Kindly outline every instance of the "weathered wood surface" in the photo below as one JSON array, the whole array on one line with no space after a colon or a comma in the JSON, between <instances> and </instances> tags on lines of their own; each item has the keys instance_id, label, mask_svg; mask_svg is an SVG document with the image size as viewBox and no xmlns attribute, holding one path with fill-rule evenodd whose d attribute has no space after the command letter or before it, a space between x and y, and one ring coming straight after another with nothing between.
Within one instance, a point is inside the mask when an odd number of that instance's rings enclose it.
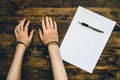
<instances>
[{"instance_id":1,"label":"weathered wood surface","mask_svg":"<svg viewBox=\"0 0 120 80\"><path fill-rule=\"evenodd\" d=\"M52 16L54 20L56 20L58 24L60 43L64 37L65 34L74 15L77 9L77 5L82 5L88 9L105 16L115 21L117 21L117 26L115 26L114 31L113 31L109 40L97 64L93 73L94 74L90 74L68 63L64 62L69 78L69 80L120 80L120 25L120 1L118 0L48 0L8 0L1 0L0 3L0 80L4 80L5 79L11 63L14 55L14 49L15 51L14 44L15 40L14 31L15 26L17 25L20 20L21 19L25 17L27 20L31 20L30 30L31 29L35 28L35 34L33 42L31 46L27 52L26 53L24 58L22 76L22 80L52 80L52 75L51 64L50 62L48 53L46 48L44 47L39 38L37 30L39 28L41 28L41 19L47 15Z\"/></svg>"}]
</instances>

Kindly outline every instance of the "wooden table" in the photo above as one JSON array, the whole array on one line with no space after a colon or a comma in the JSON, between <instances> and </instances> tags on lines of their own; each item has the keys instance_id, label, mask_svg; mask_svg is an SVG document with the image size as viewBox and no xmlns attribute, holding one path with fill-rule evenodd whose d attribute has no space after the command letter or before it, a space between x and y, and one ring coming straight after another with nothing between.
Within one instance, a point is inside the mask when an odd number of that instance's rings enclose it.
<instances>
[{"instance_id":1,"label":"wooden table","mask_svg":"<svg viewBox=\"0 0 120 80\"><path fill-rule=\"evenodd\" d=\"M0 0L0 80L4 80L5 79L10 66L13 58L15 49L14 44L15 41L14 30L15 27L21 19L26 18L27 20L31 20L30 30L31 29L35 28L35 35L31 47L26 51L23 63L22 78L22 80L52 80L53 78L49 56L47 50L40 41L37 29L42 27L41 26L41 19L45 17L46 15L48 16L52 16L54 20L56 20L58 24L60 43L59 41L60 45L62 41L69 26L78 6L80 5L86 8L95 12L111 19L117 22L117 24L114 29L104 50L97 64L93 73L94 74L90 74L68 63L64 62L67 72L69 79L70 80L120 80L120 0Z\"/></svg>"}]
</instances>

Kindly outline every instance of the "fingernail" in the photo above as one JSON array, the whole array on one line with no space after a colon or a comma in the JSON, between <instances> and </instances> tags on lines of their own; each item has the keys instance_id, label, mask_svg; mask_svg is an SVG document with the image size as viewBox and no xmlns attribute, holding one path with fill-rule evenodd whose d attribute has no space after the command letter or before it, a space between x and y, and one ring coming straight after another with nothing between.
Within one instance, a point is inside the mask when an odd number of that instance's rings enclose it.
<instances>
[{"instance_id":1,"label":"fingernail","mask_svg":"<svg viewBox=\"0 0 120 80\"><path fill-rule=\"evenodd\" d=\"M23 22L25 19L24 17Z\"/></svg>"},{"instance_id":2,"label":"fingernail","mask_svg":"<svg viewBox=\"0 0 120 80\"><path fill-rule=\"evenodd\" d=\"M48 16L45 17L48 18Z\"/></svg>"},{"instance_id":3,"label":"fingernail","mask_svg":"<svg viewBox=\"0 0 120 80\"><path fill-rule=\"evenodd\" d=\"M34 33L34 29L33 28L32 33Z\"/></svg>"}]
</instances>

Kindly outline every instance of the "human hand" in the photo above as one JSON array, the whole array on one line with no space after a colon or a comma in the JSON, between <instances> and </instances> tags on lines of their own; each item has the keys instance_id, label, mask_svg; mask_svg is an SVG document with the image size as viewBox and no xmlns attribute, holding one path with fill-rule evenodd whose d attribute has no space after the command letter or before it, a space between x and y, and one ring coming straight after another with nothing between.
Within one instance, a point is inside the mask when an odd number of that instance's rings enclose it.
<instances>
[{"instance_id":1,"label":"human hand","mask_svg":"<svg viewBox=\"0 0 120 80\"><path fill-rule=\"evenodd\" d=\"M58 42L58 35L57 26L56 22L51 19L51 17L45 17L45 19L42 19L42 30L39 29L39 34L42 41L46 46L49 42L55 41L53 42Z\"/></svg>"},{"instance_id":2,"label":"human hand","mask_svg":"<svg viewBox=\"0 0 120 80\"><path fill-rule=\"evenodd\" d=\"M27 48L30 46L34 34L34 30L33 30L30 32L30 36L28 36L28 28L30 23L30 20L25 24L25 19L21 20L18 25L16 26L16 28L15 28L15 36L16 36L16 40L17 42L20 41L20 42L23 42ZM24 25L25 24L25 25Z\"/></svg>"}]
</instances>

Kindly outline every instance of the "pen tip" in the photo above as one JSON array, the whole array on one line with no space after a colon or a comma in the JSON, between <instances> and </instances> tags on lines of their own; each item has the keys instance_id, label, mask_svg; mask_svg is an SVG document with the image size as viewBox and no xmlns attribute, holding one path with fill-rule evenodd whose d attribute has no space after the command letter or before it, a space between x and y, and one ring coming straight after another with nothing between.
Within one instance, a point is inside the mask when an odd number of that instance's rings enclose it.
<instances>
[{"instance_id":1,"label":"pen tip","mask_svg":"<svg viewBox=\"0 0 120 80\"><path fill-rule=\"evenodd\" d=\"M79 22L77 23L81 24L83 23Z\"/></svg>"}]
</instances>

